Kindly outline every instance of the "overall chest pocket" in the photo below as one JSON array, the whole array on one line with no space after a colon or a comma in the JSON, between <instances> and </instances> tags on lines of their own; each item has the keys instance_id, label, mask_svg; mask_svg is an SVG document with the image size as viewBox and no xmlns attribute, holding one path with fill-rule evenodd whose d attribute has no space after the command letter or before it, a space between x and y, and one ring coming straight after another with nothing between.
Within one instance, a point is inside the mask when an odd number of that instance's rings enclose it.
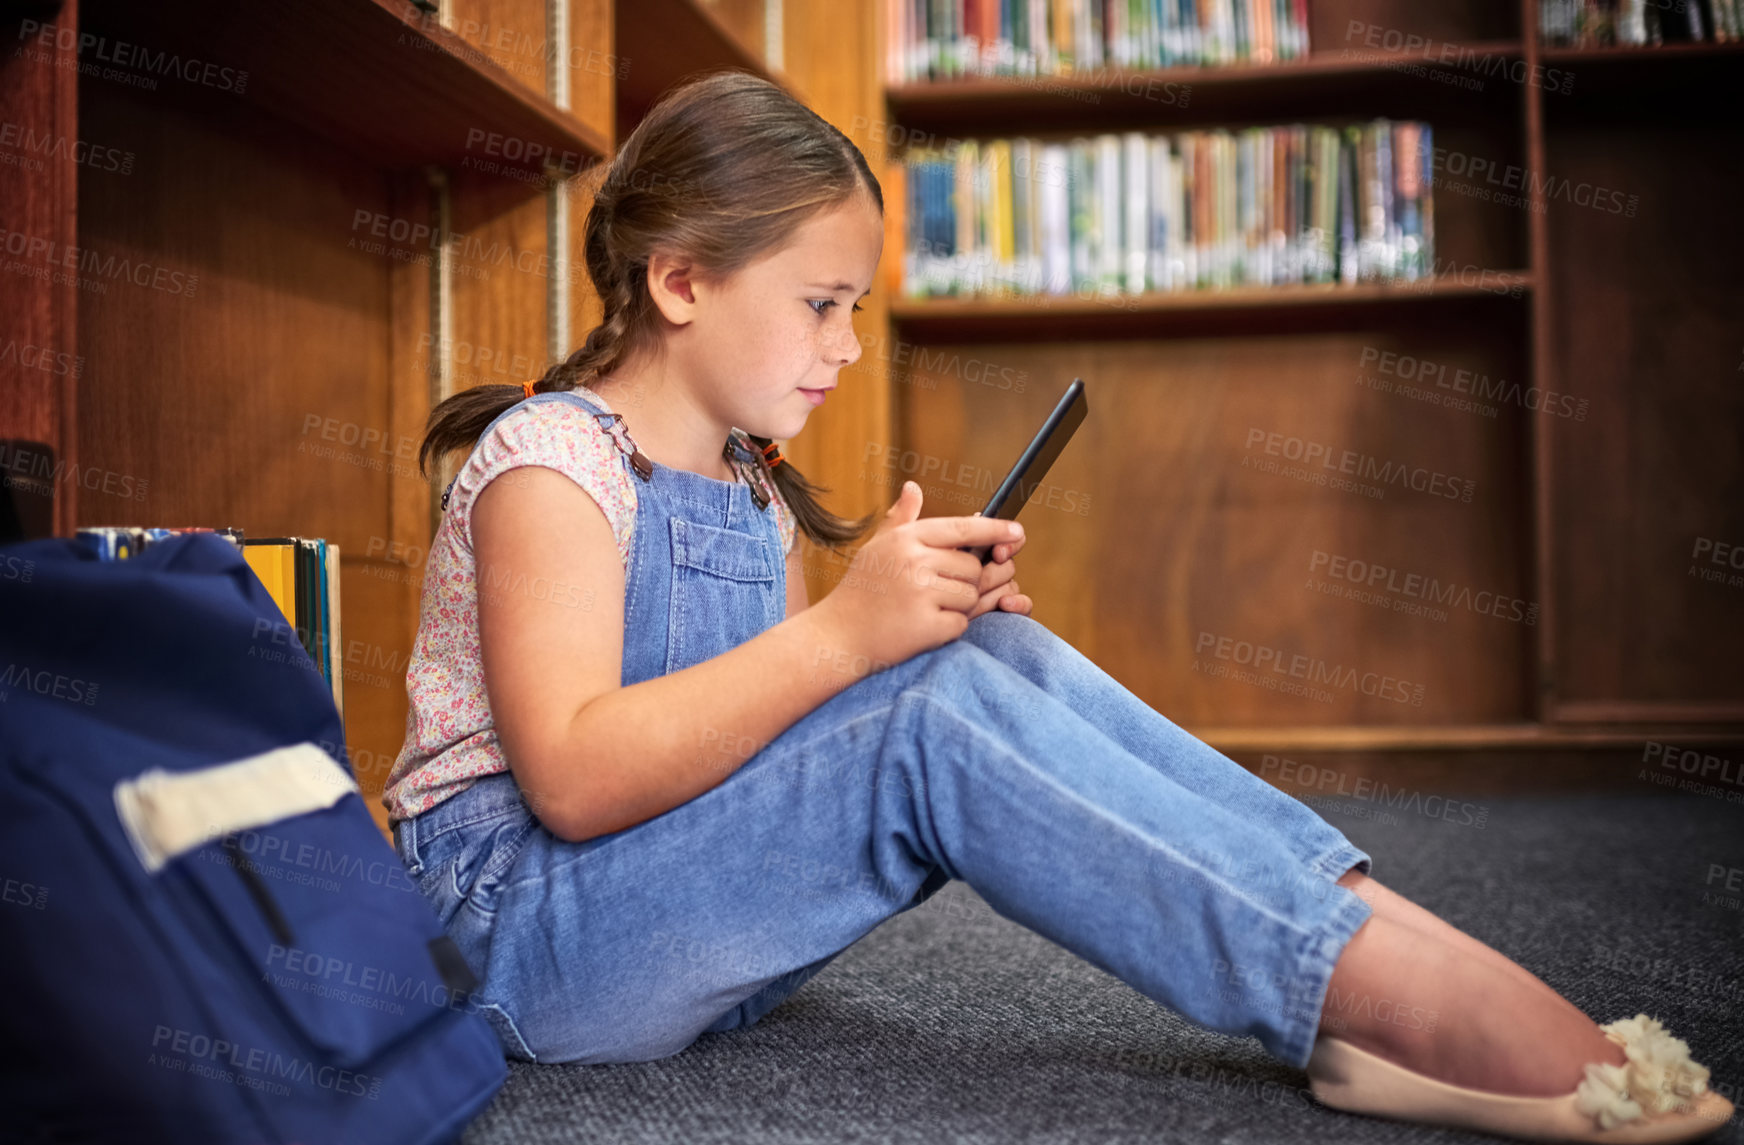
<instances>
[{"instance_id":1,"label":"overall chest pocket","mask_svg":"<svg viewBox=\"0 0 1744 1145\"><path fill-rule=\"evenodd\" d=\"M784 613L784 568L776 546L763 536L710 526L674 516L669 519L673 563L666 672L670 674L728 651L776 623Z\"/></svg>"}]
</instances>

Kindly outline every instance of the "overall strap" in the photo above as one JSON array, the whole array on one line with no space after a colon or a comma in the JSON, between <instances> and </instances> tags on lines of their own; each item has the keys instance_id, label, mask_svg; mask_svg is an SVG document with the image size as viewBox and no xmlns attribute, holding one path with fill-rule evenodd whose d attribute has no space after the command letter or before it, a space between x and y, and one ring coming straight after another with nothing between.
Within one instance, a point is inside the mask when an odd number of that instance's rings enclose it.
<instances>
[{"instance_id":1,"label":"overall strap","mask_svg":"<svg viewBox=\"0 0 1744 1145\"><path fill-rule=\"evenodd\" d=\"M478 438L481 441L504 419L527 404L563 400L579 406L591 413L599 426L613 441L623 456L631 472L646 482L652 480L653 466L651 461L642 454L630 437L620 414L603 412L601 408L574 391L547 391L519 400L492 420ZM446 511L453 487L458 478L458 471L445 488L441 501L441 509Z\"/></svg>"},{"instance_id":2,"label":"overall strap","mask_svg":"<svg viewBox=\"0 0 1744 1145\"><path fill-rule=\"evenodd\" d=\"M723 452L730 462L735 459L746 463L750 476L747 483L758 511L765 511L775 495L773 478L764 456L744 432L735 428L729 432L728 440Z\"/></svg>"}]
</instances>

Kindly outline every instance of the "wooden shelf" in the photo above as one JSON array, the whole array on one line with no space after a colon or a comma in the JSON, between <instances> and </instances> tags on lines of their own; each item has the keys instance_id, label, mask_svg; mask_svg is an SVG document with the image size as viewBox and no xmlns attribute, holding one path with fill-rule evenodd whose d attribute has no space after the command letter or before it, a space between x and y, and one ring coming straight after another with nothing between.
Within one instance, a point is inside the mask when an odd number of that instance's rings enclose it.
<instances>
[{"instance_id":1,"label":"wooden shelf","mask_svg":"<svg viewBox=\"0 0 1744 1145\"><path fill-rule=\"evenodd\" d=\"M1730 122L1736 120L1739 66L1744 60L1744 42L1694 42L1635 47L1544 48L1540 58L1546 68L1554 68L1572 78L1572 95L1546 101L1545 110L1553 135L1558 127L1585 119L1619 123L1638 122L1674 115L1680 121Z\"/></svg>"},{"instance_id":2,"label":"wooden shelf","mask_svg":"<svg viewBox=\"0 0 1744 1145\"><path fill-rule=\"evenodd\" d=\"M389 169L432 164L458 166L467 159L538 170L538 156L547 155L573 173L609 151L605 137L518 79L406 0L305 0L295 5L238 4L228 0L179 0L174 4L137 4L115 0L84 0L80 13L81 27L94 34L248 73L240 101L292 120ZM159 86L216 106L239 98L230 91L163 81Z\"/></svg>"},{"instance_id":3,"label":"wooden shelf","mask_svg":"<svg viewBox=\"0 0 1744 1145\"><path fill-rule=\"evenodd\" d=\"M1309 97L1318 104L1361 90L1365 104L1373 104L1375 84L1400 79L1419 86L1421 78L1406 69L1458 70L1452 65L1435 63L1415 54L1340 49L1277 64L1242 64L1158 69L1105 69L1079 76L981 77L905 83L885 88L890 116L906 124L932 125L997 117L1008 127L1012 119L1052 122L1071 118L1124 121L1138 119L1164 122L1202 118L1201 112L1229 114L1278 108L1273 114L1297 115L1291 105ZM1515 39L1447 44L1438 47L1463 55L1510 60L1523 57L1523 44Z\"/></svg>"},{"instance_id":4,"label":"wooden shelf","mask_svg":"<svg viewBox=\"0 0 1744 1145\"><path fill-rule=\"evenodd\" d=\"M1545 47L1540 50L1540 59L1547 63L1600 63L1605 64L1654 63L1716 57L1744 57L1744 42L1704 42L1677 42L1658 45L1575 47Z\"/></svg>"},{"instance_id":5,"label":"wooden shelf","mask_svg":"<svg viewBox=\"0 0 1744 1145\"><path fill-rule=\"evenodd\" d=\"M729 68L742 68L778 84L808 103L787 76L773 69L712 10L694 0L617 0L614 11L617 56L627 68L617 87L618 138L624 138L669 88L693 73Z\"/></svg>"},{"instance_id":6,"label":"wooden shelf","mask_svg":"<svg viewBox=\"0 0 1744 1145\"><path fill-rule=\"evenodd\" d=\"M1298 285L1148 293L1100 299L1076 294L1002 298L896 299L890 305L890 318L912 336L941 341L986 338L1005 340L1061 339L1106 336L1144 336L1169 332L1179 320L1191 320L1195 329L1203 329L1202 319L1225 316L1247 321L1309 310L1317 323L1330 313L1353 314L1388 308L1451 301L1515 300L1528 296L1534 277L1523 271L1485 271L1481 277L1448 276L1423 282L1356 285Z\"/></svg>"}]
</instances>

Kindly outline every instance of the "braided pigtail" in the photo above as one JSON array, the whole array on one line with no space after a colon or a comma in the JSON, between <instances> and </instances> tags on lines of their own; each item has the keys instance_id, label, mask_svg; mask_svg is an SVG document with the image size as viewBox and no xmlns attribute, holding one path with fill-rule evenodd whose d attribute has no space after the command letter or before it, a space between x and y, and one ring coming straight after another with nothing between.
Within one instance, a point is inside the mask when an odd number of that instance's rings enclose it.
<instances>
[{"instance_id":1,"label":"braided pigtail","mask_svg":"<svg viewBox=\"0 0 1744 1145\"><path fill-rule=\"evenodd\" d=\"M770 438L747 434L747 438L758 446L758 462L769 475L783 500L794 514L796 527L815 543L833 549L858 539L872 527L877 516L874 512L856 520L845 519L822 509L817 496L829 490L810 481L787 459L774 450Z\"/></svg>"}]
</instances>

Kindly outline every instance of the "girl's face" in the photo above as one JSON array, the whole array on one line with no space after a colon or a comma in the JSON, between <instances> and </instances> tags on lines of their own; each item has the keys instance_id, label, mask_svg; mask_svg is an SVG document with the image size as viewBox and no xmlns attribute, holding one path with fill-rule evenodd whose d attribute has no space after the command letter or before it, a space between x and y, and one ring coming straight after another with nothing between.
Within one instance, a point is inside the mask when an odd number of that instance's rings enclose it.
<instances>
[{"instance_id":1,"label":"girl's face","mask_svg":"<svg viewBox=\"0 0 1744 1145\"><path fill-rule=\"evenodd\" d=\"M698 303L692 329L680 341L687 371L723 422L759 436L786 439L798 433L829 391L837 387L839 371L862 356L851 316L872 286L883 244L883 218L868 197L862 195L835 209L817 214L800 227L789 244L712 286L696 283Z\"/></svg>"}]
</instances>

